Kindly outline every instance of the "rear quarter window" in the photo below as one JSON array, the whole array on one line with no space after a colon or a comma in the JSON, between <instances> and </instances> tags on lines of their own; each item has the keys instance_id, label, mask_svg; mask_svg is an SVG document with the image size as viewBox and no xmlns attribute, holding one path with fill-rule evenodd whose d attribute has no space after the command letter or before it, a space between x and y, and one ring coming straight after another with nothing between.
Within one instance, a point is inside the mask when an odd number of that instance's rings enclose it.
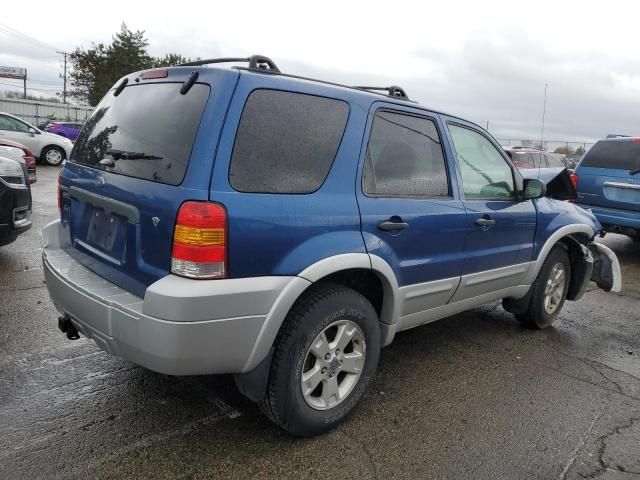
<instances>
[{"instance_id":1,"label":"rear quarter window","mask_svg":"<svg viewBox=\"0 0 640 480\"><path fill-rule=\"evenodd\" d=\"M348 117L348 103L339 100L297 93L264 89L252 91L247 100L239 123L229 169L229 182L236 191L255 193L311 193L321 186L329 172L341 141Z\"/></svg>"},{"instance_id":2,"label":"rear quarter window","mask_svg":"<svg viewBox=\"0 0 640 480\"><path fill-rule=\"evenodd\" d=\"M111 172L166 184L177 185L181 183L186 172L195 138L210 91L209 85L195 84L186 95L180 94L181 83L148 83L150 84L127 86L116 98L111 91L104 98L84 125L71 154L71 161ZM112 167L99 164L105 158L113 161Z\"/></svg>"},{"instance_id":3,"label":"rear quarter window","mask_svg":"<svg viewBox=\"0 0 640 480\"><path fill-rule=\"evenodd\" d=\"M632 141L618 141L602 141L597 143L587 152L581 165L583 167L615 169L627 170L631 171L640 169L640 142Z\"/></svg>"}]
</instances>

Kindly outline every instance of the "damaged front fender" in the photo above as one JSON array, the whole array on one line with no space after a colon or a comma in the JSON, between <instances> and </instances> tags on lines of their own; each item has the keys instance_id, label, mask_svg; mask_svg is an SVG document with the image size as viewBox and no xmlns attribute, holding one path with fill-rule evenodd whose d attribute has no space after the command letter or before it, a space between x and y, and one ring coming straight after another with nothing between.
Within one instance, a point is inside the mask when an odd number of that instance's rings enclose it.
<instances>
[{"instance_id":1,"label":"damaged front fender","mask_svg":"<svg viewBox=\"0 0 640 480\"><path fill-rule=\"evenodd\" d=\"M618 258L613 251L603 244L597 243L590 243L588 247L594 257L593 268L591 275L591 280L595 282L602 290L609 292L620 292L622 281L621 270Z\"/></svg>"}]
</instances>

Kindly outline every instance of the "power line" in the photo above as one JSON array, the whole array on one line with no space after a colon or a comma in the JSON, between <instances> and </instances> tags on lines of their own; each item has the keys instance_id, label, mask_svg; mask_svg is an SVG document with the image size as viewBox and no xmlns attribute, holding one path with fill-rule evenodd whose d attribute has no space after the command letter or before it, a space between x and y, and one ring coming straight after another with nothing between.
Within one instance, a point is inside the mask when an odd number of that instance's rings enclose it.
<instances>
[{"instance_id":1,"label":"power line","mask_svg":"<svg viewBox=\"0 0 640 480\"><path fill-rule=\"evenodd\" d=\"M57 52L58 48L50 44L48 44L28 35L18 31L4 24L0 24L0 31L2 31L6 34L10 34L23 39L27 41L36 46L46 49L52 50Z\"/></svg>"},{"instance_id":2,"label":"power line","mask_svg":"<svg viewBox=\"0 0 640 480\"><path fill-rule=\"evenodd\" d=\"M56 82L40 81L29 79L29 83L32 85L49 86L62 88L64 86L61 84ZM15 80L13 79L7 78L3 78L4 81L10 81ZM22 82L22 80L15 79L17 81Z\"/></svg>"},{"instance_id":3,"label":"power line","mask_svg":"<svg viewBox=\"0 0 640 480\"><path fill-rule=\"evenodd\" d=\"M64 61L62 78L63 82L62 91L63 103L66 103L67 95L67 75L68 71L67 66L67 61L68 53L50 44L45 43L40 40L18 31L4 24L0 24L0 33L7 35L13 35L13 36L43 49L52 50L58 54L63 55ZM24 83L25 97L26 95L26 77L25 75ZM52 89L38 88L38 90L47 91ZM36 81L35 84L47 84Z\"/></svg>"},{"instance_id":4,"label":"power line","mask_svg":"<svg viewBox=\"0 0 640 480\"><path fill-rule=\"evenodd\" d=\"M60 92L60 89L38 88L39 87L34 88L29 87L27 90L36 91ZM0 82L0 85L10 86L12 87L21 88L21 86L13 84L2 82Z\"/></svg>"}]
</instances>

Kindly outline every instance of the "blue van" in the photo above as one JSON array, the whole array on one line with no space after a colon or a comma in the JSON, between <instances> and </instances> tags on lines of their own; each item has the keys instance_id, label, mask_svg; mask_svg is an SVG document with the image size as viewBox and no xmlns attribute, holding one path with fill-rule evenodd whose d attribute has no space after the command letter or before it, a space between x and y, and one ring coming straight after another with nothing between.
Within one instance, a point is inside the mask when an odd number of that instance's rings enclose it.
<instances>
[{"instance_id":1,"label":"blue van","mask_svg":"<svg viewBox=\"0 0 640 480\"><path fill-rule=\"evenodd\" d=\"M431 110L411 101L400 87L352 87L284 74L268 58L256 56L245 59L217 59L130 74L118 81L87 120L59 179L60 217L43 230L43 269L51 299L60 312L59 327L71 340L83 333L106 351L153 370L174 375L233 373L240 392L259 404L267 416L292 434L310 436L333 428L350 413L373 381L381 348L391 343L396 333L499 299L526 327L546 328L558 317L565 300L579 300L591 279L607 292L620 290L620 266L614 253L593 241L601 226L592 214L568 202L556 200L540 178L524 179L495 140L479 126L460 118ZM249 65L223 68L206 65L245 60Z\"/></svg>"},{"instance_id":2,"label":"blue van","mask_svg":"<svg viewBox=\"0 0 640 480\"><path fill-rule=\"evenodd\" d=\"M600 140L585 154L577 166L574 175L574 180L578 194L578 202L582 207L590 209L602 224L602 233L611 232L625 234L637 241L640 240L640 138L630 137L619 137Z\"/></svg>"}]
</instances>

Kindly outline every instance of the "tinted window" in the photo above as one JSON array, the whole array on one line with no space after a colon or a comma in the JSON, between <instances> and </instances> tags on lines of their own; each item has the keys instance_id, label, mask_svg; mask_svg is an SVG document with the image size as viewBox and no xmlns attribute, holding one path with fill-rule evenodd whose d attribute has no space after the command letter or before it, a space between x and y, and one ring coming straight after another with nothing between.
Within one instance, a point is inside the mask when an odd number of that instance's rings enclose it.
<instances>
[{"instance_id":1,"label":"tinted window","mask_svg":"<svg viewBox=\"0 0 640 480\"><path fill-rule=\"evenodd\" d=\"M640 169L640 142L624 140L616 141L601 141L595 144L587 153L583 161L581 166L586 167L617 169L627 170L631 171Z\"/></svg>"},{"instance_id":2,"label":"tinted window","mask_svg":"<svg viewBox=\"0 0 640 480\"><path fill-rule=\"evenodd\" d=\"M157 83L126 87L116 98L110 91L93 112L77 140L71 155L71 161L129 176L175 185L181 183L186 171L195 137L209 94L209 86L196 83L185 96L180 94L181 83ZM105 158L114 160L114 167L98 165Z\"/></svg>"},{"instance_id":3,"label":"tinted window","mask_svg":"<svg viewBox=\"0 0 640 480\"><path fill-rule=\"evenodd\" d=\"M364 193L370 195L444 197L449 195L448 183L445 162L438 133L433 121L423 118L402 114L383 111L376 114L373 124L368 145L364 176Z\"/></svg>"},{"instance_id":4,"label":"tinted window","mask_svg":"<svg viewBox=\"0 0 640 480\"><path fill-rule=\"evenodd\" d=\"M230 165L229 178L231 186L238 191L258 193L309 193L319 189L327 176L337 152L345 128L348 115L347 103L338 100L295 93L261 89L251 93L245 105L239 125Z\"/></svg>"},{"instance_id":5,"label":"tinted window","mask_svg":"<svg viewBox=\"0 0 640 480\"><path fill-rule=\"evenodd\" d=\"M490 199L505 199L514 197L514 187L512 170L497 148L483 135L470 129L450 124L449 129L452 137L462 175L465 197L469 199L477 198Z\"/></svg>"}]
</instances>

